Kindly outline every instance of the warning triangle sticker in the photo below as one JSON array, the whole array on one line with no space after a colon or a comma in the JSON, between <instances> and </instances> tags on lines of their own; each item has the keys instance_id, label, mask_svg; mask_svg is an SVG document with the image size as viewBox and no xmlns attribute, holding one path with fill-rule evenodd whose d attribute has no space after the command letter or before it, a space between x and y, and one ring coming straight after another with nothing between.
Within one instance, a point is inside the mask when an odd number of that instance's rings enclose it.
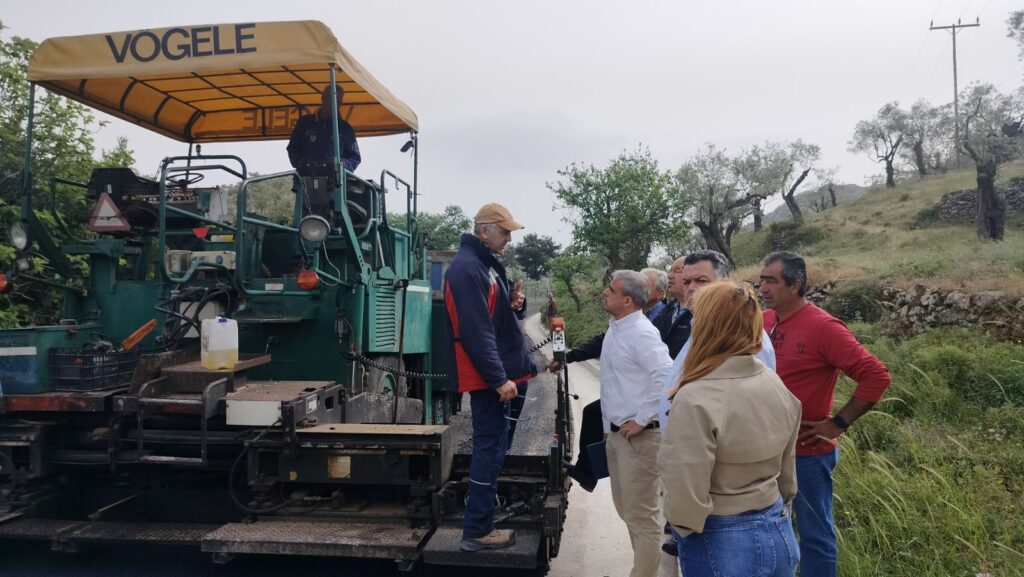
<instances>
[{"instance_id":1,"label":"warning triangle sticker","mask_svg":"<svg viewBox=\"0 0 1024 577\"><path fill-rule=\"evenodd\" d=\"M130 230L130 225L118 209L108 193L101 193L97 205L89 222L89 229L96 232L122 232Z\"/></svg>"}]
</instances>

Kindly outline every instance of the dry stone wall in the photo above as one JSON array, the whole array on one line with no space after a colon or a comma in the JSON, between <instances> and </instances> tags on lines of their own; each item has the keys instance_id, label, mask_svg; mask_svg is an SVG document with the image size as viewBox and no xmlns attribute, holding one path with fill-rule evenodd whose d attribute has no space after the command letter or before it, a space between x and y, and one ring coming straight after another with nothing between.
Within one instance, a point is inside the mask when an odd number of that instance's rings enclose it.
<instances>
[{"instance_id":1,"label":"dry stone wall","mask_svg":"<svg viewBox=\"0 0 1024 577\"><path fill-rule=\"evenodd\" d=\"M872 297L881 309L880 321L887 331L893 334L907 336L919 334L935 328L948 327L960 327L971 328L997 338L1016 340L1024 339L1024 298L1012 299L997 291L986 291L971 293L955 290L945 290L918 284L906 290L893 287L879 287ZM843 294L842 283L830 282L825 285L810 287L807 296L808 300L826 308L835 303L835 299L849 298L849 294ZM857 319L843 318L848 321Z\"/></svg>"},{"instance_id":2,"label":"dry stone wall","mask_svg":"<svg viewBox=\"0 0 1024 577\"><path fill-rule=\"evenodd\" d=\"M936 205L936 215L941 221L959 224L973 224L976 218L978 197L976 188L951 192L944 195ZM1007 216L1024 215L1024 179L1016 179L1011 181L1005 186L1000 188L1004 195L1007 209Z\"/></svg>"}]
</instances>

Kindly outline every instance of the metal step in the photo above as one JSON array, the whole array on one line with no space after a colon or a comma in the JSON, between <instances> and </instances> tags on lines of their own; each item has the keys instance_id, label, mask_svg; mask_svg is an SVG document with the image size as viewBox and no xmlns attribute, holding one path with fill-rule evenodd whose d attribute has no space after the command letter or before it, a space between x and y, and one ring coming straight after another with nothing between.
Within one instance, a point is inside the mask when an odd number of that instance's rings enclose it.
<instances>
[{"instance_id":1,"label":"metal step","mask_svg":"<svg viewBox=\"0 0 1024 577\"><path fill-rule=\"evenodd\" d=\"M0 524L0 539L15 539L48 540L53 539L69 531L82 524L83 521L42 519L31 519L19 518Z\"/></svg>"},{"instance_id":2,"label":"metal step","mask_svg":"<svg viewBox=\"0 0 1024 577\"><path fill-rule=\"evenodd\" d=\"M538 553L541 542L541 531L516 529L516 542L512 546L502 549L467 552L461 550L462 528L446 526L437 529L423 550L423 562L430 564L504 568L531 569L537 568Z\"/></svg>"},{"instance_id":3,"label":"metal step","mask_svg":"<svg viewBox=\"0 0 1024 577\"><path fill-rule=\"evenodd\" d=\"M61 536L64 541L87 542L145 543L167 545L179 545L198 544L205 535L217 529L219 525L203 524L169 523L102 522L90 522Z\"/></svg>"},{"instance_id":4,"label":"metal step","mask_svg":"<svg viewBox=\"0 0 1024 577\"><path fill-rule=\"evenodd\" d=\"M429 529L414 529L403 523L335 522L289 522L261 521L254 523L238 523L228 524L205 536L202 541L202 552L237 554L243 553L260 554L306 555L413 560L419 557L421 544L429 534Z\"/></svg>"}]
</instances>

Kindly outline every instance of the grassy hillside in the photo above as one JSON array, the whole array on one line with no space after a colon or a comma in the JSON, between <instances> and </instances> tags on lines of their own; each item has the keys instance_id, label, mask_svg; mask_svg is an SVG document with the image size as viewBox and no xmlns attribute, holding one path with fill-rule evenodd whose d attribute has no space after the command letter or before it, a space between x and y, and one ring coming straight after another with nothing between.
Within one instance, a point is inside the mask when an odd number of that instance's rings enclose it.
<instances>
[{"instance_id":1,"label":"grassy hillside","mask_svg":"<svg viewBox=\"0 0 1024 577\"><path fill-rule=\"evenodd\" d=\"M894 381L884 399L841 438L841 458L835 474L835 509L840 548L840 577L909 576L1024 576L1024 349L1019 342L999 342L968 330L937 330L905 340L887 336L879 324L851 323L853 332L890 370ZM971 290L1001 290L1015 296L1024 295L1024 231L1019 222L1007 228L1005 242L978 242L972 226L953 226L935 222L933 208L944 193L974 187L974 172L965 171L903 183L896 190L873 189L857 200L819 214L810 214L804 227L782 226L809 260L812 284L831 279L861 280L846 284L852 289L869 280L882 280L899 287L915 283ZM575 286L585 303L578 313L561 286L557 290L571 345L605 329L608 319L599 306L600 275L598 271ZM733 243L741 278L755 280L759 271L758 261L769 252L769 231L740 233ZM845 403L855 386L844 376L837 390L837 407ZM1024 161L1002 168L1001 181L1024 175Z\"/></svg>"},{"instance_id":2,"label":"grassy hillside","mask_svg":"<svg viewBox=\"0 0 1024 577\"><path fill-rule=\"evenodd\" d=\"M943 175L905 181L895 189L873 188L857 200L817 214L806 214L805 226L791 232L799 241L795 248L808 258L812 283L828 279L864 278L885 281L895 286L906 287L916 282L944 288L962 288L970 291L1001 290L1012 296L1024 296L1024 237L1019 221L1008 227L1004 242L982 242L977 240L973 226L959 226L936 222L933 208L940 198L948 192L976 187L974 170L962 170ZM771 251L769 241L770 227L758 232L742 231L733 239L733 250L739 265L739 277L748 280L756 279L759 259ZM1003 166L998 181L1024 176L1024 160Z\"/></svg>"}]
</instances>

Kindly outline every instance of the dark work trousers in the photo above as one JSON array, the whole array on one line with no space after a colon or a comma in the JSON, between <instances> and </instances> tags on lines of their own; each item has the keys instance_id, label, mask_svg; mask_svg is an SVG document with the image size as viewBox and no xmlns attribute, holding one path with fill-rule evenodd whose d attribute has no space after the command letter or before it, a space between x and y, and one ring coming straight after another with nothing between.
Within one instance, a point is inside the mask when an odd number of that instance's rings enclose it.
<instances>
[{"instance_id":1,"label":"dark work trousers","mask_svg":"<svg viewBox=\"0 0 1024 577\"><path fill-rule=\"evenodd\" d=\"M463 538L478 538L488 535L493 529L498 476L504 462L508 443L508 420L505 413L505 406L494 389L470 391L473 437L468 500L465 507Z\"/></svg>"},{"instance_id":2,"label":"dark work trousers","mask_svg":"<svg viewBox=\"0 0 1024 577\"><path fill-rule=\"evenodd\" d=\"M583 410L579 440L579 452L575 467L575 473L578 480L594 480L587 446L591 444L601 442L604 436L603 423L600 400L598 399L585 406Z\"/></svg>"},{"instance_id":3,"label":"dark work trousers","mask_svg":"<svg viewBox=\"0 0 1024 577\"><path fill-rule=\"evenodd\" d=\"M526 398L528 392L529 382L527 381L517 385L518 396L507 404L507 414L509 426L507 447L506 451L510 450L512 446L515 433Z\"/></svg>"}]
</instances>

